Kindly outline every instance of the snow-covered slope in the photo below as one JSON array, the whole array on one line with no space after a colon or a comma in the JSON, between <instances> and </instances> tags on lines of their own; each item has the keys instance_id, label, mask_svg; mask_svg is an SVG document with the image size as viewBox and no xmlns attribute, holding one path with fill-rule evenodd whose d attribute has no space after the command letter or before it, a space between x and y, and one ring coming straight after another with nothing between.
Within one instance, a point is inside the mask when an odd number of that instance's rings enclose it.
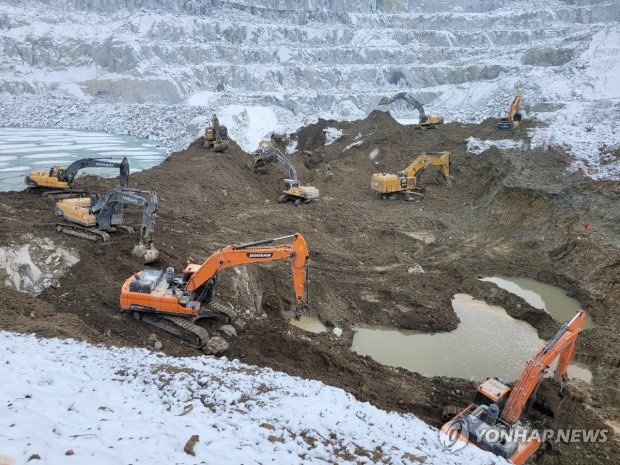
<instances>
[{"instance_id":1,"label":"snow-covered slope","mask_svg":"<svg viewBox=\"0 0 620 465\"><path fill-rule=\"evenodd\" d=\"M66 1L0 0L0 35L4 45L0 60L0 125L61 126L104 130L160 140L173 149L181 148L200 131L214 110L246 150L253 150L258 140L271 130L290 130L318 116L350 119L363 117L377 104L379 97L406 89L426 105L427 113L444 115L445 119L472 122L506 113L517 90L522 90L525 116L535 116L553 123L546 139L558 134L572 148L570 126L601 125L601 132L586 148L576 149L574 155L586 158L594 169L618 142L617 125L605 132L604 125L620 119L620 0L447 0L428 2L421 0L199 0L180 2L169 0L130 1L112 0ZM392 108L396 117L417 117L417 113L401 104Z\"/></svg>"},{"instance_id":2,"label":"snow-covered slope","mask_svg":"<svg viewBox=\"0 0 620 465\"><path fill-rule=\"evenodd\" d=\"M386 463L465 464L506 464L502 459L473 447L466 447L456 454L442 453L437 431L411 415L388 413L356 400L344 391L313 381L294 378L284 374L231 361L204 356L192 358L176 359L142 349L108 349L68 340L39 340L34 337L0 332L0 376L3 381L0 393L0 463L22 465L35 455L47 464L185 464L194 463L221 464L376 463L379 459ZM199 436L190 456L184 449L193 435Z\"/></svg>"}]
</instances>

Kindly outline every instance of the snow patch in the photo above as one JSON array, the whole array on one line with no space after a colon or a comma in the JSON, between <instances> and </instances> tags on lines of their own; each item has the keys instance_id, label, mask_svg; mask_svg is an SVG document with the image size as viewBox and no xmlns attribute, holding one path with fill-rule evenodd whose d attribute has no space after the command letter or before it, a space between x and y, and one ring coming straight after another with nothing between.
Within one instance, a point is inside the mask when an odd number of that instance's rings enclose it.
<instances>
[{"instance_id":1,"label":"snow patch","mask_svg":"<svg viewBox=\"0 0 620 465\"><path fill-rule=\"evenodd\" d=\"M289 154L294 154L297 150L298 141L294 140L295 141L290 141L286 147L286 153Z\"/></svg>"},{"instance_id":2,"label":"snow patch","mask_svg":"<svg viewBox=\"0 0 620 465\"><path fill-rule=\"evenodd\" d=\"M350 144L343 149L343 153L344 152L352 148L353 147L361 145L363 142L363 140L359 140Z\"/></svg>"},{"instance_id":3,"label":"snow patch","mask_svg":"<svg viewBox=\"0 0 620 465\"><path fill-rule=\"evenodd\" d=\"M232 139L245 151L252 154L256 149L260 141L265 139L273 132L278 132L281 128L275 113L271 108L255 106L232 105L219 109L217 113L220 123L226 126Z\"/></svg>"},{"instance_id":4,"label":"snow patch","mask_svg":"<svg viewBox=\"0 0 620 465\"><path fill-rule=\"evenodd\" d=\"M325 132L325 139L326 137L325 146L330 145L340 138L342 135L342 131L336 128L330 127L327 128L322 131Z\"/></svg>"},{"instance_id":5,"label":"snow patch","mask_svg":"<svg viewBox=\"0 0 620 465\"><path fill-rule=\"evenodd\" d=\"M3 455L24 465L33 454L39 454L43 463L160 463L333 463L371 463L378 450L384 463L410 463L412 455L427 465L466 463L476 465L507 462L475 447L467 447L455 454L443 453L436 430L412 415L382 411L365 402L360 402L343 390L327 386L318 381L304 379L222 358L207 357L175 358L143 349L108 348L71 340L37 339L33 336L0 332L0 378L4 381L0 396L0 449ZM183 449L193 435L198 436L191 459ZM69 459L65 454L70 450L74 453Z\"/></svg>"},{"instance_id":6,"label":"snow patch","mask_svg":"<svg viewBox=\"0 0 620 465\"><path fill-rule=\"evenodd\" d=\"M506 140L482 140L475 138L473 136L467 139L467 152L472 153L477 155L487 150L492 146L495 146L500 149L517 149L525 147L522 141L517 141L505 139Z\"/></svg>"},{"instance_id":7,"label":"snow patch","mask_svg":"<svg viewBox=\"0 0 620 465\"><path fill-rule=\"evenodd\" d=\"M11 244L0 248L0 271L5 272L4 286L14 287L18 290L36 295L46 288L59 285L59 280L68 269L79 261L78 254L57 246L48 238L38 238L26 233L21 239L25 242L21 244Z\"/></svg>"}]
</instances>

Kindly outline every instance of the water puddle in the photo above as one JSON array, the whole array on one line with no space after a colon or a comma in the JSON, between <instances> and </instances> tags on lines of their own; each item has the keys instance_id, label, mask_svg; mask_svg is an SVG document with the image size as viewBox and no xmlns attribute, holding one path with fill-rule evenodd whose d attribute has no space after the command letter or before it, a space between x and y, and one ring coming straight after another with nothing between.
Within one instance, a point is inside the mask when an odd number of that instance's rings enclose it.
<instances>
[{"instance_id":1,"label":"water puddle","mask_svg":"<svg viewBox=\"0 0 620 465\"><path fill-rule=\"evenodd\" d=\"M304 330L309 332L316 333L320 333L328 331L327 329L319 319L310 317L302 313L300 320L291 319L290 322L291 324Z\"/></svg>"},{"instance_id":2,"label":"water puddle","mask_svg":"<svg viewBox=\"0 0 620 465\"><path fill-rule=\"evenodd\" d=\"M564 290L558 287L541 283L532 279L522 278L491 277L480 280L493 283L499 287L522 298L531 306L538 309L544 310L551 315L554 320L563 323L568 321L573 318L580 305L578 301L567 296ZM583 328L585 329L596 327L588 314Z\"/></svg>"},{"instance_id":3,"label":"water puddle","mask_svg":"<svg viewBox=\"0 0 620 465\"><path fill-rule=\"evenodd\" d=\"M591 383L592 377L592 373L585 367L581 365L576 363L571 363L567 368L567 374L569 378L575 379L579 379L588 383Z\"/></svg>"},{"instance_id":4,"label":"water puddle","mask_svg":"<svg viewBox=\"0 0 620 465\"><path fill-rule=\"evenodd\" d=\"M129 136L78 130L27 128L0 128L0 191L21 190L25 189L24 176L33 170L49 170L53 165L66 166L82 158L96 158L119 162L124 156L128 158L131 172L137 172L157 165L165 159L167 149L161 144L154 141L142 140ZM105 177L115 177L119 175L119 169L91 169L80 170L80 173L96 174Z\"/></svg>"},{"instance_id":5,"label":"water puddle","mask_svg":"<svg viewBox=\"0 0 620 465\"><path fill-rule=\"evenodd\" d=\"M461 322L455 331L448 333L424 334L413 331L366 327L356 328L352 346L352 350L361 355L369 355L378 362L386 365L397 366L428 376L450 376L481 381L489 377L498 377L507 381L513 381L518 378L527 361L537 349L546 342L539 338L535 329L528 323L511 318L503 308L489 305L466 294L457 294L452 301L452 305ZM587 377L587 373L579 372L580 366L573 371L575 377ZM549 373L553 373L553 366Z\"/></svg>"}]
</instances>

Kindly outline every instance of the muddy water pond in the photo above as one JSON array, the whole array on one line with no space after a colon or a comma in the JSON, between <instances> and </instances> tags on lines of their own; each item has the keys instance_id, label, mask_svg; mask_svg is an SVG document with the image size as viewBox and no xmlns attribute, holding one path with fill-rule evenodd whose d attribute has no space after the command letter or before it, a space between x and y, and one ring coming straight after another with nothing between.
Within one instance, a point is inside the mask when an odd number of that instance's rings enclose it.
<instances>
[{"instance_id":1,"label":"muddy water pond","mask_svg":"<svg viewBox=\"0 0 620 465\"><path fill-rule=\"evenodd\" d=\"M561 323L567 322L574 317L576 311L580 309L580 305L578 301L567 296L565 292L561 288L525 278L489 277L480 280L493 283L499 287L520 297L533 307L539 309L544 310L555 320ZM586 320L583 329L594 328L595 326L590 316L586 314Z\"/></svg>"},{"instance_id":2,"label":"muddy water pond","mask_svg":"<svg viewBox=\"0 0 620 465\"><path fill-rule=\"evenodd\" d=\"M328 330L319 319L307 316L304 314L302 314L300 320L291 319L289 323L306 331L314 333L320 333L325 332Z\"/></svg>"},{"instance_id":3,"label":"muddy water pond","mask_svg":"<svg viewBox=\"0 0 620 465\"><path fill-rule=\"evenodd\" d=\"M503 308L489 305L466 294L457 294L452 302L453 307L461 322L455 331L448 333L424 334L413 331L363 327L357 328L351 349L361 355L369 355L378 362L387 365L403 367L426 376L449 376L477 380L482 380L488 377L498 377L506 381L512 381L518 378L526 362L537 349L545 342L539 338L535 329L528 323L511 318ZM582 378L578 372L573 376Z\"/></svg>"},{"instance_id":4,"label":"muddy water pond","mask_svg":"<svg viewBox=\"0 0 620 465\"><path fill-rule=\"evenodd\" d=\"M97 158L119 163L125 157L129 158L130 172L134 173L158 165L166 158L166 149L160 142L138 139L131 136L110 134L101 132L66 129L20 128L0 128L0 191L21 190L25 189L24 178L32 170L48 171L53 165L66 166L82 158ZM105 177L117 177L120 170L112 168L86 168L78 174L94 174Z\"/></svg>"}]
</instances>

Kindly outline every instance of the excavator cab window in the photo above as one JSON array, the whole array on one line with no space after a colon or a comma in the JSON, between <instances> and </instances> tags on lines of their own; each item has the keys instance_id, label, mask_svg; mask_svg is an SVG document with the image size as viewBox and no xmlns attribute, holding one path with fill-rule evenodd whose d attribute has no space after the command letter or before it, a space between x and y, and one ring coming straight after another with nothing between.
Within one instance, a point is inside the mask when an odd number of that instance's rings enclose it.
<instances>
[{"instance_id":1,"label":"excavator cab window","mask_svg":"<svg viewBox=\"0 0 620 465\"><path fill-rule=\"evenodd\" d=\"M285 182L284 185L284 190L287 191L291 189L292 188L292 184L289 182Z\"/></svg>"},{"instance_id":2,"label":"excavator cab window","mask_svg":"<svg viewBox=\"0 0 620 465\"><path fill-rule=\"evenodd\" d=\"M226 126L220 126L219 131L219 133L220 137L225 138L227 137L227 130Z\"/></svg>"}]
</instances>

